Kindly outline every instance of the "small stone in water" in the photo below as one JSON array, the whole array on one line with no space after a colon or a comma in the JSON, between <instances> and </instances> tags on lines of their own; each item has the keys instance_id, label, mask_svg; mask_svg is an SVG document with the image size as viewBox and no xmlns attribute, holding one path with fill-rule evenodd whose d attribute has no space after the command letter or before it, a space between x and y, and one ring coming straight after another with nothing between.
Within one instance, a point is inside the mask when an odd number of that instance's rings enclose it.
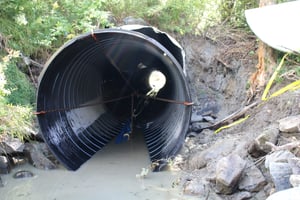
<instances>
[{"instance_id":1,"label":"small stone in water","mask_svg":"<svg viewBox=\"0 0 300 200\"><path fill-rule=\"evenodd\" d=\"M5 156L1 156L0 154L0 174L8 174L11 170L11 166L9 161L7 157Z\"/></svg>"},{"instance_id":2,"label":"small stone in water","mask_svg":"<svg viewBox=\"0 0 300 200\"><path fill-rule=\"evenodd\" d=\"M34 177L34 174L32 172L24 170L23 170L16 172L13 176L13 178L17 179L26 178Z\"/></svg>"}]
</instances>

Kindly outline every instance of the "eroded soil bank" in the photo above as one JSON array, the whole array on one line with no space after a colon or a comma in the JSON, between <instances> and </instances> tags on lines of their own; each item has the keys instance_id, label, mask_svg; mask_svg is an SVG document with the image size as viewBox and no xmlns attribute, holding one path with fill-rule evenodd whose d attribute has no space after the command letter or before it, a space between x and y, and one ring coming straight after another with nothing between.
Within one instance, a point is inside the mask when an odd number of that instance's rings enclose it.
<instances>
[{"instance_id":1,"label":"eroded soil bank","mask_svg":"<svg viewBox=\"0 0 300 200\"><path fill-rule=\"evenodd\" d=\"M182 177L183 191L187 194L195 195L203 199L265 199L273 193L292 187L289 179L290 175L299 174L297 170L282 173L281 164L284 163L285 167L299 170L299 146L300 130L296 128L290 132L281 129L279 121L284 118L294 116L299 117L300 109L300 89L282 94L267 101L261 102L261 95L264 88L259 88L255 95L249 91L251 75L257 70L258 60L257 53L258 43L253 35L232 30L216 29L208 32L205 38L190 36L183 37L181 41L186 51L188 66L187 72L191 85L193 99L195 103L194 110L200 121L192 122L190 132L180 156L179 165L186 175ZM246 110L239 118L246 120L230 128L223 130L217 134L212 130L203 128L215 123L239 110ZM277 63L266 62L265 80L267 81L275 68ZM276 82L271 89L271 93L292 82L292 80L284 79L282 83ZM290 148L277 148L286 144L296 144ZM272 54L266 53L265 60L273 60ZM296 169L286 163L298 162ZM298 117L294 125L299 127L300 121ZM245 109L248 105L252 108ZM274 164L271 168L269 163ZM277 155L285 154L283 157ZM286 155L291 155L290 159ZM278 157L283 160L278 161Z\"/></svg>"}]
</instances>

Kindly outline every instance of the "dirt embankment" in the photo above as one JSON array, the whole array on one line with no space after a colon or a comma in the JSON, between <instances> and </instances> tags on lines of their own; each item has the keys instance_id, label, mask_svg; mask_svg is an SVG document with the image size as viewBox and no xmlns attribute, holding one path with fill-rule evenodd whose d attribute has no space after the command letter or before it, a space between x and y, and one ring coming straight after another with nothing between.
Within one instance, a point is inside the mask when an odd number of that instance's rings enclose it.
<instances>
[{"instance_id":1,"label":"dirt embankment","mask_svg":"<svg viewBox=\"0 0 300 200\"><path fill-rule=\"evenodd\" d=\"M258 63L258 43L255 36L244 32L221 28L217 28L209 31L205 37L186 36L178 39L185 49L187 60L187 74L191 87L192 98L195 103L194 114L202 116L202 121L192 123L190 133L179 159L180 166L187 174L182 178L183 189L187 194L197 195L207 199L265 199L273 192L278 190L273 175L264 160L269 155L274 153L274 149L265 151L261 154L253 156L251 150L256 140L265 136L267 141L279 146L292 142L299 141L300 133L287 134L278 129L278 120L291 116L300 115L300 94L299 90L288 92L264 102L260 101L263 88L258 88L255 94L251 93L251 77L257 69ZM215 134L212 130L200 129L220 120L255 101L260 103L246 110L240 118L248 116L246 120L239 124ZM230 174L234 174L238 167L245 165L236 180L232 180L230 189L223 187L227 180L221 180L222 183L220 187L220 177L223 172L226 159L230 160L231 169ZM266 62L264 78L267 81L276 66L271 62ZM276 82L272 89L272 93L292 81L285 80L280 83ZM297 158L299 147L289 149ZM263 57L268 61L273 59L269 53ZM257 177L250 180L245 177ZM211 194L207 197L204 193ZM233 156L239 156L236 160Z\"/></svg>"}]
</instances>

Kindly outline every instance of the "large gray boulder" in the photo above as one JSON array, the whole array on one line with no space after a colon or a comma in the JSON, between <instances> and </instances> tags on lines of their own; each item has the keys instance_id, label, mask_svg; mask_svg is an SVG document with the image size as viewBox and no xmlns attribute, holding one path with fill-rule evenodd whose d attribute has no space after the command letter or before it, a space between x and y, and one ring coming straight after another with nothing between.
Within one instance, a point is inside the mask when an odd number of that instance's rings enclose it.
<instances>
[{"instance_id":1,"label":"large gray boulder","mask_svg":"<svg viewBox=\"0 0 300 200\"><path fill-rule=\"evenodd\" d=\"M295 116L290 116L279 120L278 123L279 121L279 130L282 132L294 133L295 132L300 132L300 115L293 115Z\"/></svg>"},{"instance_id":2,"label":"large gray boulder","mask_svg":"<svg viewBox=\"0 0 300 200\"><path fill-rule=\"evenodd\" d=\"M230 155L226 157L224 157L217 162L216 169L216 188L218 193L225 194L231 194L236 190L243 171L246 165L246 161L241 158L240 156L233 154Z\"/></svg>"}]
</instances>

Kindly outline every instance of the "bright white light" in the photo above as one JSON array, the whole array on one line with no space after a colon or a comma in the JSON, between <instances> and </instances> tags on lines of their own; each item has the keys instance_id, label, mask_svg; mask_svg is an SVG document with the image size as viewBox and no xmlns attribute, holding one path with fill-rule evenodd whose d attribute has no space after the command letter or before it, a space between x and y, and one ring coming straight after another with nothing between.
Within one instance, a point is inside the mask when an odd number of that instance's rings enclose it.
<instances>
[{"instance_id":1,"label":"bright white light","mask_svg":"<svg viewBox=\"0 0 300 200\"><path fill-rule=\"evenodd\" d=\"M164 74L162 72L155 70L156 71L152 71L149 76L148 83L150 87L151 87L154 92L157 92L165 86L166 82L166 78Z\"/></svg>"}]
</instances>

